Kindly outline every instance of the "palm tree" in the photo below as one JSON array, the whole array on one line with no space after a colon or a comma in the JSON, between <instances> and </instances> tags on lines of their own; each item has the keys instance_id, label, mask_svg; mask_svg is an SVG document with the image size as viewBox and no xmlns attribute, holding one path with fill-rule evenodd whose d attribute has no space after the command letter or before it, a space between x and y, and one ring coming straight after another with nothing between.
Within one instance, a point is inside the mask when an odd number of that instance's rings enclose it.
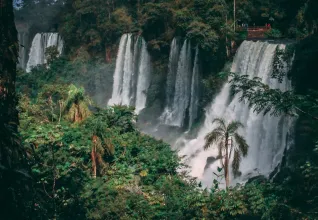
<instances>
[{"instance_id":1,"label":"palm tree","mask_svg":"<svg viewBox=\"0 0 318 220\"><path fill-rule=\"evenodd\" d=\"M81 87L79 88L72 84L69 87L68 95L65 101L66 102L61 105L64 105L64 112L67 113L67 117L70 121L75 122L79 122L85 119L91 114L89 109L88 108L88 107L91 103L89 99L85 96L84 88Z\"/></svg>"},{"instance_id":2,"label":"palm tree","mask_svg":"<svg viewBox=\"0 0 318 220\"><path fill-rule=\"evenodd\" d=\"M249 146L247 145L246 140L242 136L237 133L238 129L244 127L243 124L237 121L233 121L226 125L225 120L221 118L217 118L212 121L218 124L218 127L217 127L205 136L205 141L204 150L206 150L214 144L217 144L218 150L218 158L220 159L223 170L224 168L224 173L226 181L226 188L228 188L230 179L229 178L229 165L232 154L234 152L232 165L232 169L234 176L237 176L239 172L239 167L242 155L244 157L247 155Z\"/></svg>"},{"instance_id":3,"label":"palm tree","mask_svg":"<svg viewBox=\"0 0 318 220\"><path fill-rule=\"evenodd\" d=\"M92 170L92 177L95 178L98 176L102 176L106 170L113 161L115 152L115 146L112 142L111 138L115 135L111 129L109 129L111 125L110 124L110 114L112 114L110 109L104 110L99 109L94 115L94 116L87 119L85 123L85 127L89 128L92 132L92 146L91 150Z\"/></svg>"}]
</instances>

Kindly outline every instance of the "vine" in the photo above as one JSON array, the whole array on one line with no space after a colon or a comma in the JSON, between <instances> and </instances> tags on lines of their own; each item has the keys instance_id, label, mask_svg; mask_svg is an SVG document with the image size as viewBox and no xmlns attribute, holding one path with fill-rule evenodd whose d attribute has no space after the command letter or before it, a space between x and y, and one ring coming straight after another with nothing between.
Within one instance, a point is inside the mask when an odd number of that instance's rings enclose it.
<instances>
[{"instance_id":1,"label":"vine","mask_svg":"<svg viewBox=\"0 0 318 220\"><path fill-rule=\"evenodd\" d=\"M271 76L273 78L278 79L280 83L281 83L286 75L289 76L292 68L294 53L294 45L290 44L292 45L287 45L285 49L281 49L278 47L276 47L276 49L273 64L273 70Z\"/></svg>"}]
</instances>

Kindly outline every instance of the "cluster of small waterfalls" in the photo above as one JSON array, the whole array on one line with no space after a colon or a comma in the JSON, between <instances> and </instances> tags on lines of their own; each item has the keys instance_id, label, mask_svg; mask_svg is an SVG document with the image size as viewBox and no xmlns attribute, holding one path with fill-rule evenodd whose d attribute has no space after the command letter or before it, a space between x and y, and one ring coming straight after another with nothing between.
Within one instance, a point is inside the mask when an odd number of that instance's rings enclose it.
<instances>
[{"instance_id":1,"label":"cluster of small waterfalls","mask_svg":"<svg viewBox=\"0 0 318 220\"><path fill-rule=\"evenodd\" d=\"M213 179L213 174L220 165L217 159L218 151L215 145L210 151L203 151L204 139L205 135L216 127L212 123L213 119L221 117L228 121L237 120L245 124L245 128L241 132L246 139L250 147L247 157L242 159L240 168L241 176L232 182L243 182L256 175L260 175L269 176L272 171L279 165L282 159L284 151L291 143L292 138L290 132L293 120L285 116L277 117L255 113L246 103L240 101L238 96L232 97L230 91L230 86L227 82L220 92L206 110L205 121L199 130L196 138L189 140L182 135L178 140L175 147L179 149L179 154L188 157L186 161L191 167L191 174L201 180L206 186L210 185ZM183 127L187 125L189 129L198 115L199 81L200 70L199 61L199 49L196 47L193 60L193 54L190 41L186 40L182 43L177 37L172 41L171 46L166 87L166 104L163 112L159 119L161 124L165 124L170 126ZM263 42L244 41L240 47L233 62L231 71L241 74L248 75L250 78L257 77L261 78L263 83L267 84L272 88L280 89L284 91L292 89L290 81L286 78L283 83L279 83L277 79L271 78L276 48L284 49L286 45ZM133 55L131 43L128 38L132 36L124 35L121 41L114 78L124 82L118 85L117 81L114 82L113 98L110 102L130 105L135 96L131 94L136 94L138 100L138 94L123 91L133 91L129 86L134 84L125 83L125 80L134 81L130 77L135 75L129 72L130 68L126 68L134 63L131 57ZM126 47L126 54L124 51Z\"/></svg>"},{"instance_id":2,"label":"cluster of small waterfalls","mask_svg":"<svg viewBox=\"0 0 318 220\"><path fill-rule=\"evenodd\" d=\"M47 62L45 53L47 48L51 47L52 46L56 46L59 53L60 54L61 54L63 49L64 43L61 37L58 33L37 33L34 37L30 49L29 46L29 35L30 34L22 32L18 34L18 38L20 46L19 53L19 67L26 70L26 72L31 72L32 68L37 66L38 65L44 64Z\"/></svg>"},{"instance_id":3,"label":"cluster of small waterfalls","mask_svg":"<svg viewBox=\"0 0 318 220\"><path fill-rule=\"evenodd\" d=\"M246 103L240 101L238 96L231 96L230 86L227 82L205 111L205 120L194 139L187 139L185 135L181 135L175 145L181 155L186 155L186 162L191 168L191 175L198 178L205 186L209 186L214 178L213 174L220 165L217 159L218 152L215 146L208 151L203 151L204 139L205 135L216 127L212 122L215 118L224 118L228 122L234 120L242 122L246 127L240 131L250 147L246 158L242 158L240 168L241 176L232 182L245 182L248 178L258 175L268 176L281 162L285 149L289 146L292 139L291 131L293 120L285 116L277 117L255 113ZM182 41L178 38L174 38L171 44L165 91L166 95L164 110L158 119L159 123L169 126L189 129L198 117L198 111L200 68L199 47L192 47L190 40ZM131 34L124 34L120 40L113 80L112 96L107 105L116 104L134 106L137 115L146 107L148 93L152 78L152 72L151 58L147 50L147 44L142 37ZM291 83L287 78L281 83L271 77L276 48L284 49L286 45L264 42L244 41L239 48L232 65L232 72L247 75L251 78L258 77L272 88L284 90L291 90ZM45 49L51 46L56 46L61 54L63 47L63 41L57 33L42 33L36 35L33 40L27 64L25 61L27 56L26 49L20 50L20 66L30 71L33 66L46 63ZM19 35L20 44L24 44L24 37Z\"/></svg>"}]
</instances>

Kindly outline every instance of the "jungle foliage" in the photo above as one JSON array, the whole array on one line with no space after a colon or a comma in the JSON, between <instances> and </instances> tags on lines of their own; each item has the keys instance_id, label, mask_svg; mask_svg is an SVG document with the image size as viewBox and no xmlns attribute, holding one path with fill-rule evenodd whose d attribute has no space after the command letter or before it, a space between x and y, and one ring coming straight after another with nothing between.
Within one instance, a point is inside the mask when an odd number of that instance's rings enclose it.
<instances>
[{"instance_id":1,"label":"jungle foliage","mask_svg":"<svg viewBox=\"0 0 318 220\"><path fill-rule=\"evenodd\" d=\"M197 43L205 51L217 51L217 47L224 47L225 39L238 41L239 35L234 33L234 1L236 10L235 17L236 27L246 22L250 26L263 26L269 22L274 29L270 35L276 36L281 35L301 39L317 31L317 23L318 19L314 9L318 6L315 0L235 0L163 0L157 1L141 0L58 0L53 3L49 0L34 1L30 0L24 0L20 9L16 11L16 21L27 26L35 31L50 31L58 29L73 55L80 47L92 54L105 55L106 50L115 50L114 46L122 34L130 32L142 34L148 43L149 49L155 51L160 50L160 54L168 54L170 42L174 36L186 37L192 40L194 47ZM222 54L214 54L219 56Z\"/></svg>"},{"instance_id":2,"label":"jungle foliage","mask_svg":"<svg viewBox=\"0 0 318 220\"><path fill-rule=\"evenodd\" d=\"M169 145L139 132L135 124L136 118L132 109L124 106L117 106L100 109L88 98L83 89L71 84L61 82L56 83L49 80L40 88L34 90L31 83L29 89L32 93L21 93L19 106L20 116L20 132L27 154L32 176L34 180L33 193L33 200L27 202L29 219L68 219L72 218L81 219L188 219L195 218L218 219L244 219L251 217L266 219L285 219L291 216L307 216L297 209L289 207L285 192L281 187L263 181L253 181L244 186L236 186L225 191L220 188L219 181L216 176L213 188L203 190L198 183L184 172L178 173L178 169L185 168L177 154L171 150ZM82 114L81 121L69 116L74 105L78 105L78 112L87 112ZM19 87L23 85L21 81L33 75L18 77ZM218 178L224 178L221 171Z\"/></svg>"}]
</instances>

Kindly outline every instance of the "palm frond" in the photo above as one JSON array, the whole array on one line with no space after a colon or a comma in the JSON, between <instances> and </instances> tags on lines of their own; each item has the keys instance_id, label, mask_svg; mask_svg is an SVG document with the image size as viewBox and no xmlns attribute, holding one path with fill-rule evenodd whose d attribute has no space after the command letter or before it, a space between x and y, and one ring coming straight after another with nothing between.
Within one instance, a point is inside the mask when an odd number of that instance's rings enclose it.
<instances>
[{"instance_id":1,"label":"palm frond","mask_svg":"<svg viewBox=\"0 0 318 220\"><path fill-rule=\"evenodd\" d=\"M227 130L229 134L232 134L236 132L239 128L243 128L244 126L241 122L237 121L233 121L227 126Z\"/></svg>"},{"instance_id":2,"label":"palm frond","mask_svg":"<svg viewBox=\"0 0 318 220\"><path fill-rule=\"evenodd\" d=\"M232 165L232 169L234 177L237 177L239 174L239 168L241 160L241 154L239 150L237 149L235 149L234 154Z\"/></svg>"},{"instance_id":3,"label":"palm frond","mask_svg":"<svg viewBox=\"0 0 318 220\"><path fill-rule=\"evenodd\" d=\"M221 133L223 133L221 134L225 136L226 130L222 129L224 128L218 127L213 130Z\"/></svg>"},{"instance_id":4,"label":"palm frond","mask_svg":"<svg viewBox=\"0 0 318 220\"><path fill-rule=\"evenodd\" d=\"M238 147L238 149L242 154L245 157L247 155L249 147L247 143L246 142L245 138L240 135L237 133L235 133L234 136L235 141Z\"/></svg>"},{"instance_id":5,"label":"palm frond","mask_svg":"<svg viewBox=\"0 0 318 220\"><path fill-rule=\"evenodd\" d=\"M89 117L92 113L89 109L88 105L89 104L83 101L82 100L79 104L79 109L81 113L82 117L83 120Z\"/></svg>"},{"instance_id":6,"label":"palm frond","mask_svg":"<svg viewBox=\"0 0 318 220\"><path fill-rule=\"evenodd\" d=\"M214 143L218 142L220 138L224 137L222 136L224 135L220 132L216 130L211 131L213 132L208 133L205 137L205 141L204 150L206 150Z\"/></svg>"},{"instance_id":7,"label":"palm frond","mask_svg":"<svg viewBox=\"0 0 318 220\"><path fill-rule=\"evenodd\" d=\"M103 142L103 148L105 149L105 153L108 153L106 154L110 156L114 155L115 151L115 147L111 140L107 138L105 138Z\"/></svg>"},{"instance_id":8,"label":"palm frond","mask_svg":"<svg viewBox=\"0 0 318 220\"><path fill-rule=\"evenodd\" d=\"M85 99L84 93L85 93L84 89L83 87L79 87L79 88L72 84L71 84L68 89L68 95L65 101L64 107L64 111L66 111L70 109L73 103L76 103L81 101Z\"/></svg>"},{"instance_id":9,"label":"palm frond","mask_svg":"<svg viewBox=\"0 0 318 220\"><path fill-rule=\"evenodd\" d=\"M225 131L226 131L226 124L224 119L222 118L216 118L212 121L213 125L214 123L218 124L218 127Z\"/></svg>"},{"instance_id":10,"label":"palm frond","mask_svg":"<svg viewBox=\"0 0 318 220\"><path fill-rule=\"evenodd\" d=\"M77 109L75 104L72 104L69 108L67 113L66 118L70 121L74 122L75 120L76 111Z\"/></svg>"}]
</instances>

